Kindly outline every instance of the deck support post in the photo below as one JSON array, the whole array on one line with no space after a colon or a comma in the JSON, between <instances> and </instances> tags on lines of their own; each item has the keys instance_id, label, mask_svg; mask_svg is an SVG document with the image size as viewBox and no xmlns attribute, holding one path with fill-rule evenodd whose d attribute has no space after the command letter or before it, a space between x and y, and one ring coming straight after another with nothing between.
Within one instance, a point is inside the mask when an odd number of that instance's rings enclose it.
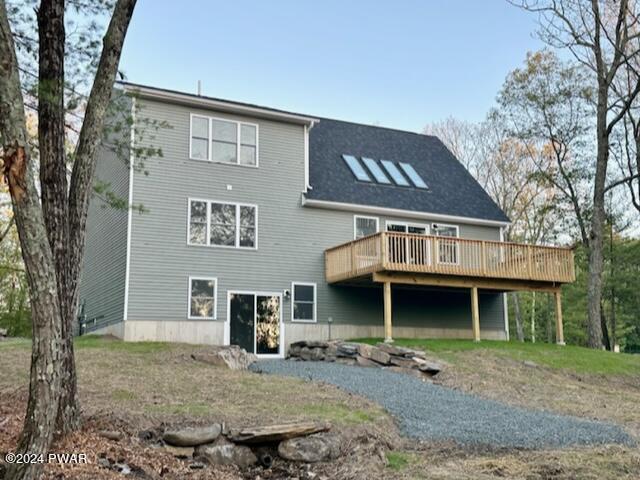
<instances>
[{"instance_id":1,"label":"deck support post","mask_svg":"<svg viewBox=\"0 0 640 480\"><path fill-rule=\"evenodd\" d=\"M480 342L480 334L479 311L478 288L474 286L471 289L471 297L472 317L473 337L476 342Z\"/></svg>"},{"instance_id":2,"label":"deck support post","mask_svg":"<svg viewBox=\"0 0 640 480\"><path fill-rule=\"evenodd\" d=\"M563 331L562 303L561 300L561 290L559 289L554 292L555 299L556 317L556 344L565 346Z\"/></svg>"},{"instance_id":3,"label":"deck support post","mask_svg":"<svg viewBox=\"0 0 640 480\"><path fill-rule=\"evenodd\" d=\"M391 286L391 282L384 282L383 285L384 311L384 323L385 343L393 343L392 332L392 319Z\"/></svg>"}]
</instances>

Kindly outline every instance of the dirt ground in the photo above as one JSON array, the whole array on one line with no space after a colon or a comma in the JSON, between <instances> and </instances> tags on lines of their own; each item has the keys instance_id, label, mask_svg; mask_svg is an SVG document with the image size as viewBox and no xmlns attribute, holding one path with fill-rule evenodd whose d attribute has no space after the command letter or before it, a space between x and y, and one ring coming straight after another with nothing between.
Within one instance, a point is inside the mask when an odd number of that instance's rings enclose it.
<instances>
[{"instance_id":1,"label":"dirt ground","mask_svg":"<svg viewBox=\"0 0 640 480\"><path fill-rule=\"evenodd\" d=\"M159 344L126 344L116 341L99 340L79 344L77 350L80 389L84 418L83 430L55 443L54 452L88 453L89 463L81 466L46 465L44 478L103 479L143 478L154 479L288 479L496 479L640 479L640 449L620 446L602 446L547 451L474 449L448 444L409 441L401 437L392 419L377 405L328 385L307 383L300 380L230 371L194 362L189 353L200 347ZM640 439L640 377L613 377L581 376L502 358L490 352L457 352L437 381L444 385L518 405L617 422ZM222 421L234 427L310 419L327 421L344 437L341 460L327 464L299 465L279 461L269 470L258 468L242 473L234 467L191 470L187 463L139 439L139 432L172 426ZM27 342L0 345L0 454L14 450L23 419L30 352ZM129 464L133 473L127 476L99 466L100 457ZM126 438L115 443L98 435L99 430L119 430Z\"/></svg>"}]
</instances>

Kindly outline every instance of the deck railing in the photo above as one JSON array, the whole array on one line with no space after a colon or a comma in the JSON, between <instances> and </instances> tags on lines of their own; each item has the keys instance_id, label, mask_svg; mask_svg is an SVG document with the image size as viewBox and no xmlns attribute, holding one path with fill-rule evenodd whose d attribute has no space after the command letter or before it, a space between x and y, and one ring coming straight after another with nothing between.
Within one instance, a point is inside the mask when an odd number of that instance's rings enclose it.
<instances>
[{"instance_id":1,"label":"deck railing","mask_svg":"<svg viewBox=\"0 0 640 480\"><path fill-rule=\"evenodd\" d=\"M563 283L571 282L575 279L573 253L571 249L504 242L389 232L381 232L325 250L327 282L334 282L357 277L380 271L394 271L418 273L429 273L475 277L526 280Z\"/></svg>"}]
</instances>

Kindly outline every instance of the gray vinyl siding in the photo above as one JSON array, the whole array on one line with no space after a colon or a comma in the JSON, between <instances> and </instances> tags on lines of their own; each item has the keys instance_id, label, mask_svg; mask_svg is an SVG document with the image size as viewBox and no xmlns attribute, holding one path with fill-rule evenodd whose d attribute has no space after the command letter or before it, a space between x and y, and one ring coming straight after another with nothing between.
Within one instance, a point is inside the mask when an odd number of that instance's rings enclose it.
<instances>
[{"instance_id":1,"label":"gray vinyl siding","mask_svg":"<svg viewBox=\"0 0 640 480\"><path fill-rule=\"evenodd\" d=\"M125 289L128 210L110 207L98 195L93 195L89 205L86 230L86 245L80 285L80 305L84 305L84 313L87 320L100 317L95 324L90 324L87 330L91 330L123 321ZM102 145L98 150L95 177L95 182L100 181L110 184L110 191L119 198L127 199L129 190L129 169L127 163L128 159L121 158ZM122 132L123 138L129 137L129 131Z\"/></svg>"},{"instance_id":2,"label":"gray vinyl siding","mask_svg":"<svg viewBox=\"0 0 640 480\"><path fill-rule=\"evenodd\" d=\"M304 131L302 126L268 120L256 119L146 100L142 102L142 115L150 119L168 122L171 128L160 131L152 143L162 149L163 157L146 160L147 175L135 172L133 184L133 202L144 205L148 213L134 214L132 223L128 320L187 320L189 276L214 277L218 279L216 321L227 320L227 292L234 290L275 292L281 293L295 282L317 282L317 319L324 324L330 316L336 324L380 325L382 321L382 294L377 287L358 288L327 285L324 276L324 249L353 239L353 212L301 207L301 194L304 184ZM258 250L249 250L187 245L188 201L191 198L258 205ZM189 122L191 113L251 122L259 124L259 168L189 160ZM394 287L394 325L470 328L470 300L467 292L442 291L407 291ZM482 329L504 330L501 297L497 294L484 294L480 297ZM499 240L498 228L460 225L460 237ZM283 319L289 323L291 315L291 298L283 301ZM380 217L381 230L388 219L417 223L429 223L398 217Z\"/></svg>"}]
</instances>

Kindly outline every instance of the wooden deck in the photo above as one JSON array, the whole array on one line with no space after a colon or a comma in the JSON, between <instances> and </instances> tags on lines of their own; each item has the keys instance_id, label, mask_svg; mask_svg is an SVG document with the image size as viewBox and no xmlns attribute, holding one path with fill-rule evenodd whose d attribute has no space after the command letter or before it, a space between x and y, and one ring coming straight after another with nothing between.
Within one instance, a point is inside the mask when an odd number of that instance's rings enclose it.
<instances>
[{"instance_id":1,"label":"wooden deck","mask_svg":"<svg viewBox=\"0 0 640 480\"><path fill-rule=\"evenodd\" d=\"M360 279L371 279L382 282L413 274L414 278L423 280L410 283L423 283L428 279L434 284L457 286L476 286L489 289L492 284L496 289L510 290L525 289L529 286L533 289L558 288L561 284L573 282L575 278L573 253L571 249L515 243L389 232L381 232L376 234L330 248L325 253L326 278L329 283L349 282Z\"/></svg>"}]
</instances>

